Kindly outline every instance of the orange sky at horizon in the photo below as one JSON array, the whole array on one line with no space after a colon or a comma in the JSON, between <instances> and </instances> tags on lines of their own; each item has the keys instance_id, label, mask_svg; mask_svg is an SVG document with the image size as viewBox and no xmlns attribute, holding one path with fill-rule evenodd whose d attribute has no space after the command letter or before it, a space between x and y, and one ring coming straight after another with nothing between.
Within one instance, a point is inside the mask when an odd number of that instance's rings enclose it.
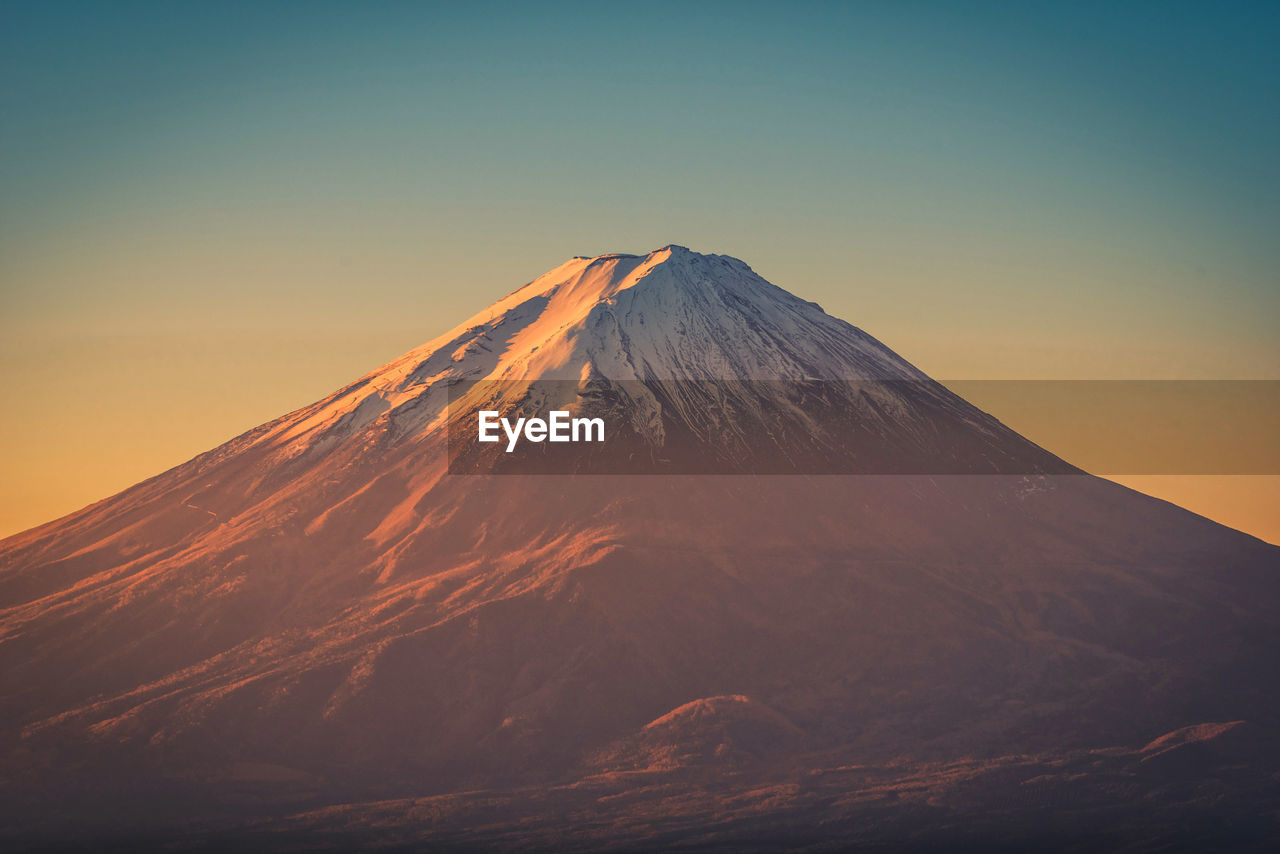
<instances>
[{"instance_id":1,"label":"orange sky at horizon","mask_svg":"<svg viewBox=\"0 0 1280 854\"><path fill-rule=\"evenodd\" d=\"M22 348L0 344L0 361L6 381L0 389L4 412L23 416L0 418L0 537L11 535L79 509L159 473L264 422L308 404L433 336L401 328L383 333L265 333L261 331L195 335L134 335L104 339L90 336ZM1272 542L1280 545L1280 475L1130 475L1109 478ZM1034 422L1005 417L1006 423L1053 450L1056 436ZM983 399L973 400L1000 418L1000 408Z\"/></svg>"}]
</instances>

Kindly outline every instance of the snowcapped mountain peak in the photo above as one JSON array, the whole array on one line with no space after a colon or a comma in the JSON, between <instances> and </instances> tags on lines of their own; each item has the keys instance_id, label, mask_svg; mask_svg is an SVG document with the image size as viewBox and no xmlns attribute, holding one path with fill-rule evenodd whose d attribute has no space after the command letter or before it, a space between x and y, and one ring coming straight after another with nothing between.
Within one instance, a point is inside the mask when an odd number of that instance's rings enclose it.
<instances>
[{"instance_id":1,"label":"snowcapped mountain peak","mask_svg":"<svg viewBox=\"0 0 1280 854\"><path fill-rule=\"evenodd\" d=\"M684 287L691 288L713 284L728 286L741 283L728 270L758 278L747 264L730 256L699 253L677 244L669 244L645 254L609 253L593 256L575 256L540 276L460 326L455 331L468 328L535 296L551 296L559 306L569 302L580 308L583 298L592 297L598 302L608 301L620 291L636 287L646 288L671 280L660 276L651 278L650 274L661 270L674 277L676 270L684 271L678 277Z\"/></svg>"},{"instance_id":2,"label":"snowcapped mountain peak","mask_svg":"<svg viewBox=\"0 0 1280 854\"><path fill-rule=\"evenodd\" d=\"M730 256L700 253L675 243L641 255L617 253L571 257L440 337L408 353L308 409L288 433L297 438L340 423L344 435L386 421L394 435L418 435L441 425L446 401L444 389L460 381L528 382L534 380L650 382L683 381L929 381L926 376L871 336L759 276L745 263Z\"/></svg>"},{"instance_id":3,"label":"snowcapped mountain peak","mask_svg":"<svg viewBox=\"0 0 1280 854\"><path fill-rule=\"evenodd\" d=\"M614 253L568 260L411 355L424 362L443 349L459 355L453 367L467 378L511 379L574 378L588 362L609 379L675 378L680 379L789 379L803 376L820 379L923 379L923 375L871 337L843 321L829 316L818 306L769 283L735 257L699 253L674 243L642 255ZM471 341L481 353L467 350Z\"/></svg>"}]
</instances>

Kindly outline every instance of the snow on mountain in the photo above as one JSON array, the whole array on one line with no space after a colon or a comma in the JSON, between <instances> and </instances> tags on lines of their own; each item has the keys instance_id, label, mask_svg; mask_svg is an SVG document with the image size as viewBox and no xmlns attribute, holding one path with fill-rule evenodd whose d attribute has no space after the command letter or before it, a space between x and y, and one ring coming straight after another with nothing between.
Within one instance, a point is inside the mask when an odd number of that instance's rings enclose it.
<instances>
[{"instance_id":1,"label":"snow on mountain","mask_svg":"<svg viewBox=\"0 0 1280 854\"><path fill-rule=\"evenodd\" d=\"M643 256L615 254L574 258L554 268L442 336L410 352L316 404L281 420L254 441L296 454L331 447L369 430L378 447L442 435L448 411L448 389L461 381L481 386L458 411L513 407L532 395L543 408L579 408L585 398L607 396L625 413L625 427L635 443L616 442L629 459L649 457L688 472L705 459L726 470L769 472L791 466L798 471L1067 471L1067 467L942 387L868 334L761 278L740 260L669 245ZM856 450L847 446L847 436L855 425L868 439Z\"/></svg>"},{"instance_id":2,"label":"snow on mountain","mask_svg":"<svg viewBox=\"0 0 1280 854\"><path fill-rule=\"evenodd\" d=\"M700 254L672 244L643 256L615 254L573 258L539 277L452 330L370 374L310 410L282 433L291 439L338 423L349 433L382 417L396 422L399 435L415 434L439 425L444 400L438 393L447 380L523 381L533 379L584 381L593 375L613 380L927 380L921 372L864 332L759 277L744 262L725 256ZM427 406L420 400L436 390Z\"/></svg>"}]
</instances>

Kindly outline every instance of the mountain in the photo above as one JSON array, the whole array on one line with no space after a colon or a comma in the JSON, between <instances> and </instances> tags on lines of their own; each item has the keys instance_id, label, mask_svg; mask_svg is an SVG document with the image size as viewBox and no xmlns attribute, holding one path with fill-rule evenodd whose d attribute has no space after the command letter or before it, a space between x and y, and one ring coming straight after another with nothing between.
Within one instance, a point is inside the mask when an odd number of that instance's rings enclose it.
<instances>
[{"instance_id":1,"label":"mountain","mask_svg":"<svg viewBox=\"0 0 1280 854\"><path fill-rule=\"evenodd\" d=\"M1153 843L1175 818L1192 838L1259 843L1275 832L1277 692L1272 676L1280 642L1280 549L1073 468L946 390L867 334L762 279L739 260L669 246L644 256L574 257L437 339L324 398L80 512L0 542L1 787L10 844L201 841L209 845L418 844L543 847L786 846L854 839L885 844L1004 839ZM503 451L452 453L477 409L492 405L607 413L614 440L527 468L509 465ZM1068 833L1051 810L1066 802L1077 812Z\"/></svg>"}]
</instances>

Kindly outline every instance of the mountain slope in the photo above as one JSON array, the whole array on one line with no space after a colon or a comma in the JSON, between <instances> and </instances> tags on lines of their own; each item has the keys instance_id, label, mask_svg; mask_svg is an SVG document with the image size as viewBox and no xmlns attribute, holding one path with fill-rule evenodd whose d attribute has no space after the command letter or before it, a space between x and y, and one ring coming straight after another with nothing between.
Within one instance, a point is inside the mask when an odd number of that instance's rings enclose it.
<instances>
[{"instance_id":1,"label":"mountain slope","mask_svg":"<svg viewBox=\"0 0 1280 854\"><path fill-rule=\"evenodd\" d=\"M526 285L465 324L331 395L81 512L0 542L0 669L3 673L5 787L20 811L39 815L51 790L91 804L111 797L95 775L224 793L265 772L272 796L315 804L430 794L640 770L643 761L734 769L1058 752L1142 746L1175 729L1241 719L1269 733L1278 725L1271 670L1280 645L1279 550L1157 500L1074 471L933 382L871 337L759 278L739 261L668 247L645 256L578 257ZM449 474L449 387L474 380L492 391L541 380L575 398L584 388L617 388L636 441L657 452L716 453L723 429L792 423L795 436L811 425L780 389L817 381L853 390L834 401L926 472L907 475L642 476ZM735 415L715 432L685 382L714 383ZM981 477L934 474L938 461L963 452L995 472ZM746 442L737 460L749 468L781 446ZM940 442L939 422L967 442Z\"/></svg>"}]
</instances>

